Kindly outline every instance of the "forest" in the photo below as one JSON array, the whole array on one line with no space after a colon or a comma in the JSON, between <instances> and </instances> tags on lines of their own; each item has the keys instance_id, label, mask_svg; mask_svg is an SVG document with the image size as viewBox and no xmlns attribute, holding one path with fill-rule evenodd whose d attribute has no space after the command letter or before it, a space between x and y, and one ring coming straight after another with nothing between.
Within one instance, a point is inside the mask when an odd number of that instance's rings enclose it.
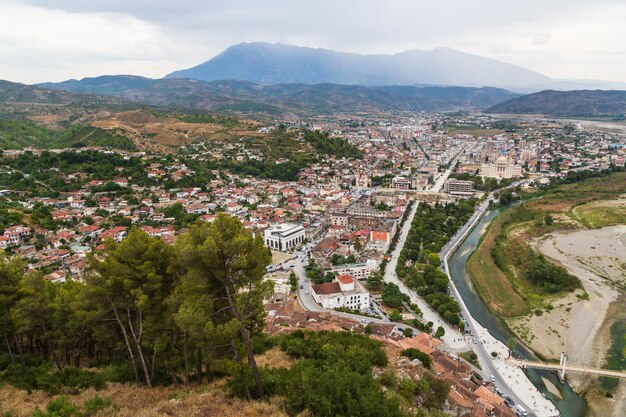
<instances>
[{"instance_id":1,"label":"forest","mask_svg":"<svg viewBox=\"0 0 626 417\"><path fill-rule=\"evenodd\" d=\"M83 283L72 281L61 284L46 282L38 272L24 273L25 265L21 259L4 257L0 263L0 331L2 340L0 381L14 382L26 389L52 389L70 376L84 385L96 386L103 374L96 375L80 369L104 365L118 379L140 382L146 385L187 383L192 379L212 381L219 374L238 375L243 382L245 397L263 396L263 389L253 353L252 337L260 331L264 314L262 300L273 291L271 285L261 280L271 257L261 239L244 230L239 220L222 214L212 223L196 223L171 246L135 228L121 243L109 241L105 250L89 257L90 270ZM53 374L46 364L54 368Z\"/></svg>"}]
</instances>

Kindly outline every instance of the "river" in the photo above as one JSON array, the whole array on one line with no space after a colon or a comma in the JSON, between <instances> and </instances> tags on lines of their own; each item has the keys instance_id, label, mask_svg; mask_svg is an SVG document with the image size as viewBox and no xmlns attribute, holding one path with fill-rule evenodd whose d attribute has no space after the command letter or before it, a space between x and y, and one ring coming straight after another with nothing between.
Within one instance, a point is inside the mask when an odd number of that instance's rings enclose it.
<instances>
[{"instance_id":1,"label":"river","mask_svg":"<svg viewBox=\"0 0 626 417\"><path fill-rule=\"evenodd\" d=\"M495 337L506 344L513 335L487 308L474 290L465 268L466 263L470 255L476 248L479 242L481 234L494 217L499 214L501 210L494 210L487 213L476 226L463 243L449 259L450 273L455 284L473 317ZM548 398L556 405L560 412L562 417L584 417L587 411L587 406L585 400L574 392L569 385L561 383L557 375L553 372L540 371L529 369L525 372L534 385ZM526 359L536 359L530 351L518 344L514 351L514 355ZM562 398L558 398L549 392L541 378L545 378L551 381L559 390Z\"/></svg>"}]
</instances>

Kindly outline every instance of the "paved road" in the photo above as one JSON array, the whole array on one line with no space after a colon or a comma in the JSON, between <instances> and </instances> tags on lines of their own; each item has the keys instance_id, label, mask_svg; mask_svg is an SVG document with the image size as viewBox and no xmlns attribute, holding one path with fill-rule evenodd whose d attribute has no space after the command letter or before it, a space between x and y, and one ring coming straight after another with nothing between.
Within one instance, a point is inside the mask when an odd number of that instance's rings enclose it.
<instances>
[{"instance_id":1,"label":"paved road","mask_svg":"<svg viewBox=\"0 0 626 417\"><path fill-rule=\"evenodd\" d=\"M399 278L396 273L396 268L399 256L404 246L413 220L416 213L418 204L415 201L400 232L399 238L390 260L385 269L384 282L397 284L402 292L409 295L411 302L418 305L422 313L422 320L425 322L433 322L433 328L436 329L440 326L444 329L445 333L442 340L451 351L461 351L467 349L467 344L460 332L441 319L439 315L420 297L412 290L407 287ZM456 165L462 151L462 148L452 161L449 168L437 178L430 191L437 192L443 187L443 184L447 179Z\"/></svg>"},{"instance_id":2,"label":"paved road","mask_svg":"<svg viewBox=\"0 0 626 417\"><path fill-rule=\"evenodd\" d=\"M304 262L298 255L298 258L294 260L286 262L286 264L294 266L293 270L298 279L297 292L298 301L300 305L304 310L308 311L324 313L329 313L333 315L355 319L362 322L365 320L368 322L381 323L390 323L391 321L386 317L383 314L380 319L367 317L359 315L329 310L322 307L313 299L311 288L311 284L306 275L304 268ZM411 326L402 325L403 328ZM413 329L415 333L418 329Z\"/></svg>"},{"instance_id":3,"label":"paved road","mask_svg":"<svg viewBox=\"0 0 626 417\"><path fill-rule=\"evenodd\" d=\"M529 416L558 416L558 411L551 402L544 398L518 367L506 365L505 360L509 355L509 349L501 342L496 339L472 317L449 272L448 261L450 257L460 245L489 208L489 202L493 197L493 192L481 203L477 207L474 213L468 221L451 239L441 250L440 257L443 262L443 271L448 275L453 295L459 304L462 313L467 323L466 329L472 332L474 336L466 336L472 349L477 355L483 367L481 374L485 380L492 380L495 386L505 395L511 397L516 404L520 404L529 410ZM521 181L509 186L514 187L526 181ZM492 352L498 353L496 358L492 357Z\"/></svg>"}]
</instances>

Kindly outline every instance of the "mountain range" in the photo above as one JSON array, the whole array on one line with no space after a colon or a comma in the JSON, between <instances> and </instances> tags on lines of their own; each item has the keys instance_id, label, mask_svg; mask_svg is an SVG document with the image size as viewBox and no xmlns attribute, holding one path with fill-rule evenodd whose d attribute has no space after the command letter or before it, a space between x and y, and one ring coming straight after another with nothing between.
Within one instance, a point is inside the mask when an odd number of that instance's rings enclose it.
<instances>
[{"instance_id":1,"label":"mountain range","mask_svg":"<svg viewBox=\"0 0 626 417\"><path fill-rule=\"evenodd\" d=\"M545 90L536 93L518 97L493 106L485 111L489 113L518 114L538 114L568 117L624 117L626 113L626 91L586 90L562 91Z\"/></svg>"},{"instance_id":2,"label":"mountain range","mask_svg":"<svg viewBox=\"0 0 626 417\"><path fill-rule=\"evenodd\" d=\"M349 85L379 86L384 85L427 85L481 87L486 86L502 88L525 93L548 89L566 90L571 89L601 88L626 89L626 84L587 80L557 80L527 69L493 59L470 54L447 48L437 48L428 51L412 50L390 55L382 54L368 55L340 52L326 49L260 42L235 44L213 58L197 66L169 74L164 78L191 78L206 81L229 79L250 81L261 85L293 83L314 84L326 83Z\"/></svg>"},{"instance_id":3,"label":"mountain range","mask_svg":"<svg viewBox=\"0 0 626 417\"><path fill-rule=\"evenodd\" d=\"M557 84L562 87L585 85L583 81L559 81L517 66L445 48L437 48L430 51L409 51L392 55L362 55L328 50L258 42L234 45L210 60L193 68L174 72L161 79L129 75L110 75L29 86L8 82L0 83L0 101L4 103L20 102L22 110L25 103L66 104L88 103L122 106L129 102L175 109L261 115L276 117L330 114L354 114L391 113L399 111L442 111L476 109L507 113L529 113L572 116L623 115L623 91L578 91L562 92L550 90L524 96L511 90L534 90ZM591 82L607 87L611 83Z\"/></svg>"},{"instance_id":4,"label":"mountain range","mask_svg":"<svg viewBox=\"0 0 626 417\"><path fill-rule=\"evenodd\" d=\"M328 84L303 84L299 83L268 85L256 84L248 81L222 80L210 82L183 78L152 79L135 76L122 75L118 76L105 76L37 85L46 89L115 96L128 100L154 105L218 112L261 113L275 116L289 114L301 115L393 112L405 110L416 111L441 111L459 109L484 109L519 95L503 89L489 87L387 86L371 86Z\"/></svg>"}]
</instances>

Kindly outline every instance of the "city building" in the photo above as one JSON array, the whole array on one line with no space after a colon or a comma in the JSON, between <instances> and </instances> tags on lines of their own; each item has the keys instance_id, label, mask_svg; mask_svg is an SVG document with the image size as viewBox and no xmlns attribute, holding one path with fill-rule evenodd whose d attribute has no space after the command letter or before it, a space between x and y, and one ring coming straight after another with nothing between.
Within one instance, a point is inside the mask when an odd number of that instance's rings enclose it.
<instances>
[{"instance_id":1,"label":"city building","mask_svg":"<svg viewBox=\"0 0 626 417\"><path fill-rule=\"evenodd\" d=\"M369 308L369 294L359 282L349 275L338 275L333 282L313 285L312 288L312 295L316 302L326 309L343 308L347 308L355 310L365 310Z\"/></svg>"},{"instance_id":2,"label":"city building","mask_svg":"<svg viewBox=\"0 0 626 417\"><path fill-rule=\"evenodd\" d=\"M390 220L381 222L375 227L370 230L369 240L366 248L373 250L382 252L386 252L388 250L394 235L396 231L396 222Z\"/></svg>"},{"instance_id":3,"label":"city building","mask_svg":"<svg viewBox=\"0 0 626 417\"><path fill-rule=\"evenodd\" d=\"M392 188L397 189L406 190L410 189L411 183L411 181L405 177L393 177L391 183Z\"/></svg>"},{"instance_id":4,"label":"city building","mask_svg":"<svg viewBox=\"0 0 626 417\"><path fill-rule=\"evenodd\" d=\"M368 278L371 273L379 269L378 263L374 259L369 259L364 263L358 263L338 265L333 268L329 271L333 273L337 276L342 275L349 275L358 280L364 280Z\"/></svg>"},{"instance_id":5,"label":"city building","mask_svg":"<svg viewBox=\"0 0 626 417\"><path fill-rule=\"evenodd\" d=\"M518 178L522 176L522 169L520 165L516 165L508 161L508 160L505 156L501 156L493 163L487 163L481 165L480 175L483 177L502 179Z\"/></svg>"},{"instance_id":6,"label":"city building","mask_svg":"<svg viewBox=\"0 0 626 417\"><path fill-rule=\"evenodd\" d=\"M467 196L473 196L475 192L473 182L468 180L450 179L444 182L444 192L452 195Z\"/></svg>"},{"instance_id":7,"label":"city building","mask_svg":"<svg viewBox=\"0 0 626 417\"><path fill-rule=\"evenodd\" d=\"M265 243L271 250L284 251L289 250L303 243L305 239L305 228L299 225L288 223L273 225L264 231L264 239Z\"/></svg>"},{"instance_id":8,"label":"city building","mask_svg":"<svg viewBox=\"0 0 626 417\"><path fill-rule=\"evenodd\" d=\"M368 174L361 172L363 173L356 173L355 176L355 186L356 188L360 188L362 189L371 187L371 179Z\"/></svg>"},{"instance_id":9,"label":"city building","mask_svg":"<svg viewBox=\"0 0 626 417\"><path fill-rule=\"evenodd\" d=\"M349 215L345 213L338 213L334 212L336 213L331 213L330 218L330 223L332 226L336 226L347 227L349 223Z\"/></svg>"}]
</instances>

